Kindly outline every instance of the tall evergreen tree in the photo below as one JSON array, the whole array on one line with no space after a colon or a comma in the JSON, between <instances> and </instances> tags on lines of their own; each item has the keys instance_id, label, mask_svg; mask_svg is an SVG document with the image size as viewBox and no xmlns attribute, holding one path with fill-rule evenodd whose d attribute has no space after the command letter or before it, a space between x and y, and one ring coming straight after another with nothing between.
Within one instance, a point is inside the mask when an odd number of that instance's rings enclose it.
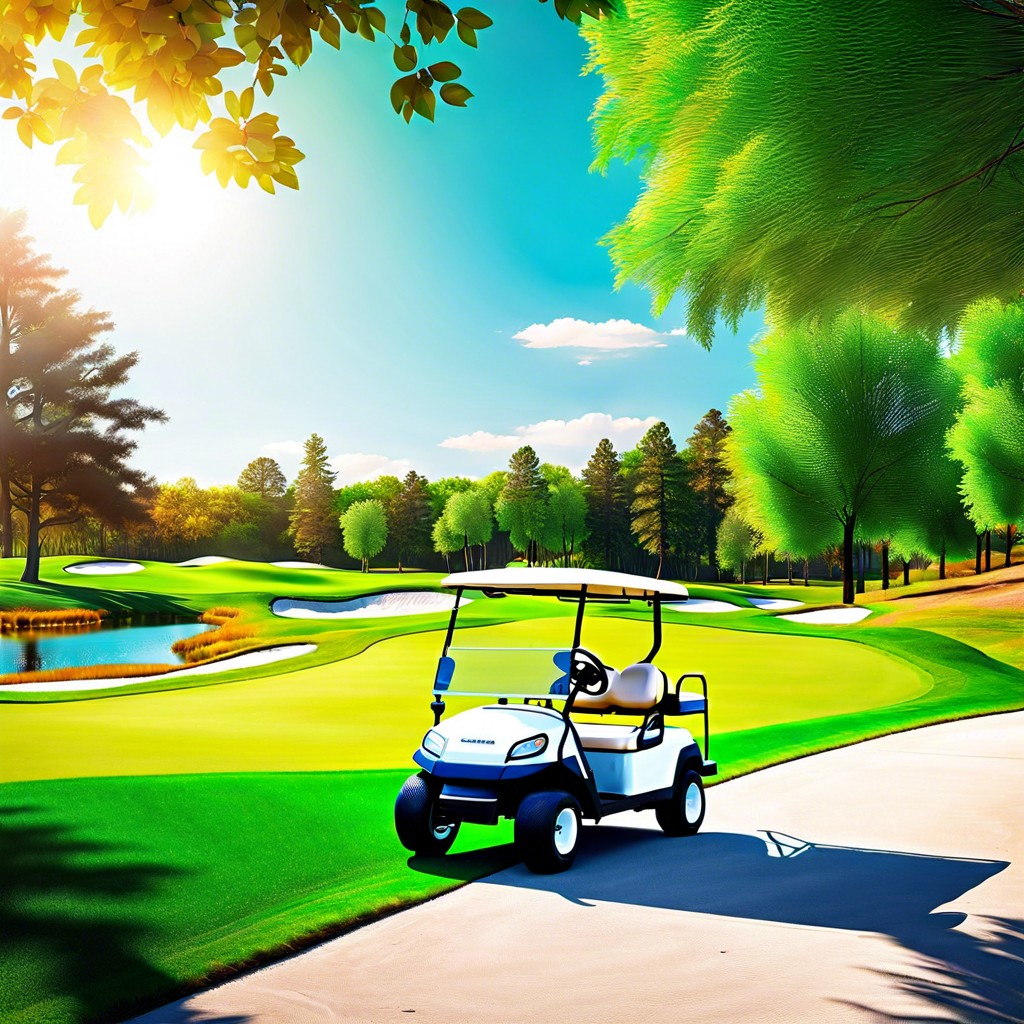
<instances>
[{"instance_id":1,"label":"tall evergreen tree","mask_svg":"<svg viewBox=\"0 0 1024 1024\"><path fill-rule=\"evenodd\" d=\"M22 581L38 583L41 531L75 522L90 514L119 526L145 515L143 501L153 485L149 477L128 465L137 443L128 434L143 429L150 422L166 420L164 412L127 398L114 398L111 393L125 385L138 359L137 352L118 356L111 345L99 342L99 336L113 328L105 313L79 311L77 294L65 291L43 301L30 337L23 335L8 357L14 395L9 402L8 447L5 452L11 460L11 497L13 507L26 516L26 561Z\"/></svg>"},{"instance_id":2,"label":"tall evergreen tree","mask_svg":"<svg viewBox=\"0 0 1024 1024\"><path fill-rule=\"evenodd\" d=\"M278 498L284 495L287 486L287 482L279 464L272 458L261 456L249 462L238 477L237 485L244 492L257 494L264 499Z\"/></svg>"},{"instance_id":3,"label":"tall evergreen tree","mask_svg":"<svg viewBox=\"0 0 1024 1024\"><path fill-rule=\"evenodd\" d=\"M713 408L706 413L698 423L688 441L686 450L690 485L696 497L699 508L704 547L708 554L709 566L714 572L717 568L717 530L732 500L728 490L731 474L724 461L725 442L731 428L719 410Z\"/></svg>"},{"instance_id":4,"label":"tall evergreen tree","mask_svg":"<svg viewBox=\"0 0 1024 1024\"><path fill-rule=\"evenodd\" d=\"M13 379L12 357L22 340L30 335L43 316L42 304L57 291L59 280L67 271L53 267L48 256L35 254L33 241L26 233L26 216L24 211L0 210L0 557L11 557L13 552L13 529L11 495L12 454L14 443L11 403L18 388Z\"/></svg>"},{"instance_id":5,"label":"tall evergreen tree","mask_svg":"<svg viewBox=\"0 0 1024 1024\"><path fill-rule=\"evenodd\" d=\"M430 549L432 517L430 499L426 479L414 471L410 471L403 480L400 491L384 503L388 519L389 535L397 558L399 572L403 572L403 562Z\"/></svg>"},{"instance_id":6,"label":"tall evergreen tree","mask_svg":"<svg viewBox=\"0 0 1024 1024\"><path fill-rule=\"evenodd\" d=\"M297 553L313 557L318 562L322 561L324 546L336 540L337 528L334 507L333 482L337 474L331 470L324 440L314 432L304 443L304 456L295 485L294 504L289 517L289 533Z\"/></svg>"},{"instance_id":7,"label":"tall evergreen tree","mask_svg":"<svg viewBox=\"0 0 1024 1024\"><path fill-rule=\"evenodd\" d=\"M546 506L547 484L540 470L539 460L533 448L527 444L516 450L510 458L508 476L495 507L499 525L509 533L513 547L526 553L529 565L537 560L537 542L542 538Z\"/></svg>"},{"instance_id":8,"label":"tall evergreen tree","mask_svg":"<svg viewBox=\"0 0 1024 1024\"><path fill-rule=\"evenodd\" d=\"M642 548L658 558L656 577L660 579L671 544L675 518L681 513L681 495L683 484L683 467L678 457L677 449L665 422L658 422L649 429L639 443L640 460L632 506L632 529Z\"/></svg>"},{"instance_id":9,"label":"tall evergreen tree","mask_svg":"<svg viewBox=\"0 0 1024 1024\"><path fill-rule=\"evenodd\" d=\"M584 545L588 561L608 569L619 568L622 553L628 542L628 526L629 520L625 481L622 475L620 460L610 440L604 437L599 443L583 471L584 492L587 505L586 524L589 534Z\"/></svg>"}]
</instances>

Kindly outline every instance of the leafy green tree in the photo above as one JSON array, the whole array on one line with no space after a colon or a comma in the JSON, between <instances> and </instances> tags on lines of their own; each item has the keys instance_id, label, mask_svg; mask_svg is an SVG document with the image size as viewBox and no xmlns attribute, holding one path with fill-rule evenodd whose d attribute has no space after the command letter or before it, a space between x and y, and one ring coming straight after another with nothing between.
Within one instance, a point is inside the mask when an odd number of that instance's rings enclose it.
<instances>
[{"instance_id":1,"label":"leafy green tree","mask_svg":"<svg viewBox=\"0 0 1024 1024\"><path fill-rule=\"evenodd\" d=\"M809 14L798 0L624 0L617 15L588 28L592 67L603 75L606 88L595 113L599 169L614 159L639 160L645 185L629 216L608 238L620 280L648 286L660 312L676 294L687 294L690 335L709 345L718 316L731 323L766 301L776 327L855 306L899 316L906 327L934 332L954 325L966 303L985 295L1016 296L1021 284L1019 260L1024 234L1018 211L1024 153L1018 92L1024 32L1024 6L1014 0L937 0L924 11L915 0L864 0Z\"/></svg>"},{"instance_id":2,"label":"leafy green tree","mask_svg":"<svg viewBox=\"0 0 1024 1024\"><path fill-rule=\"evenodd\" d=\"M443 477L428 483L427 487L430 498L432 513L435 519L443 514L445 507L450 496L454 493L468 490L475 485L468 477L455 477Z\"/></svg>"},{"instance_id":3,"label":"leafy green tree","mask_svg":"<svg viewBox=\"0 0 1024 1024\"><path fill-rule=\"evenodd\" d=\"M971 517L979 530L994 528L998 524L1024 523L1024 304L1017 302L1004 306L996 300L986 300L968 307L960 323L955 361L965 380L965 405L948 435L949 451L964 467L961 489ZM1010 565L1013 529L1006 527L1006 565Z\"/></svg>"},{"instance_id":4,"label":"leafy green tree","mask_svg":"<svg viewBox=\"0 0 1024 1024\"><path fill-rule=\"evenodd\" d=\"M279 498L283 496L287 486L287 482L279 464L272 458L261 456L248 463L239 476L237 484L241 491L258 495L264 499Z\"/></svg>"},{"instance_id":5,"label":"leafy green tree","mask_svg":"<svg viewBox=\"0 0 1024 1024\"><path fill-rule=\"evenodd\" d=\"M658 422L649 429L639 443L640 463L637 474L632 505L632 530L643 549L658 558L656 577L660 579L672 541L676 517L682 512L683 466L678 457L676 446L665 422Z\"/></svg>"},{"instance_id":6,"label":"leafy green tree","mask_svg":"<svg viewBox=\"0 0 1024 1024\"><path fill-rule=\"evenodd\" d=\"M99 338L113 327L105 313L78 310L78 294L66 292L53 295L42 304L30 337L23 336L9 355L10 376L17 390L9 401L8 455L12 466L10 483L12 506L26 516L26 559L22 582L38 583L41 532L46 529L79 521L90 514L116 525L145 518L144 501L152 487L152 479L128 464L137 443L130 435L145 428L148 423L167 420L163 411L114 394L126 385L139 356L133 352L118 356L112 346Z\"/></svg>"},{"instance_id":7,"label":"leafy green tree","mask_svg":"<svg viewBox=\"0 0 1024 1024\"><path fill-rule=\"evenodd\" d=\"M431 504L426 479L411 470L405 477L397 494L383 503L387 514L390 538L397 557L399 573L403 572L403 561L429 550L431 538Z\"/></svg>"},{"instance_id":8,"label":"leafy green tree","mask_svg":"<svg viewBox=\"0 0 1024 1024\"><path fill-rule=\"evenodd\" d=\"M217 523L209 493L198 486L195 478L185 477L174 483L161 484L155 496L150 512L156 534L165 541L189 545L195 542L213 536Z\"/></svg>"},{"instance_id":9,"label":"leafy green tree","mask_svg":"<svg viewBox=\"0 0 1024 1024\"><path fill-rule=\"evenodd\" d=\"M44 302L57 291L59 279L67 272L52 266L48 257L35 253L33 240L26 234L26 214L22 211L0 210L0 545L0 557L12 557L14 528L12 518L11 487L13 436L14 424L11 417L11 389L19 390L13 379L12 356L24 339L29 338L43 315L41 308Z\"/></svg>"},{"instance_id":10,"label":"leafy green tree","mask_svg":"<svg viewBox=\"0 0 1024 1024\"><path fill-rule=\"evenodd\" d=\"M460 538L464 553L465 568L468 572L471 568L470 557L470 548L477 545L481 546L481 565L486 563L486 544L491 540L493 529L493 519L491 506L486 493L479 489L475 488L468 490L454 493L449 498L444 511L447 527L452 534Z\"/></svg>"},{"instance_id":11,"label":"leafy green tree","mask_svg":"<svg viewBox=\"0 0 1024 1024\"><path fill-rule=\"evenodd\" d=\"M498 522L502 529L508 532L514 548L526 553L529 566L537 560L537 544L543 534L546 509L547 485L541 472L538 458L532 446L526 445L516 450L510 458L508 475L495 507Z\"/></svg>"},{"instance_id":12,"label":"leafy green tree","mask_svg":"<svg viewBox=\"0 0 1024 1024\"><path fill-rule=\"evenodd\" d=\"M685 449L689 474L689 482L699 508L700 527L711 570L716 571L717 529L732 500L728 489L731 475L724 461L724 447L731 428L719 410L713 408L706 413L695 427Z\"/></svg>"},{"instance_id":13,"label":"leafy green tree","mask_svg":"<svg viewBox=\"0 0 1024 1024\"><path fill-rule=\"evenodd\" d=\"M324 546L335 541L337 520L335 515L333 484L336 474L331 470L324 440L314 432L304 443L304 456L295 485L293 506L289 516L289 533L297 553L313 557L318 562L322 561Z\"/></svg>"},{"instance_id":14,"label":"leafy green tree","mask_svg":"<svg viewBox=\"0 0 1024 1024\"><path fill-rule=\"evenodd\" d=\"M146 199L140 150L148 143L127 97L138 103L160 135L176 127L193 133L200 124L210 127L196 142L204 173L214 173L223 187L232 181L244 188L254 181L270 193L277 185L298 188L295 166L304 156L279 130L277 115L255 110L256 88L267 98L290 66L302 66L321 42L339 50L344 35L384 41L384 49L400 73L390 89L391 106L408 122L415 115L433 121L438 97L445 104L462 108L473 95L459 80L463 71L451 60L432 60L425 51L453 35L464 45L476 48L478 33L493 24L487 15L471 6L454 9L442 0L403 0L390 20L384 9L364 0L336 0L326 4L297 5L271 0L122 4L98 0L53 3L49 0L29 0L5 7L0 49L0 95L17 101L5 113L24 145L62 143L58 160L77 166L75 202L87 204L93 224L101 223L116 203L124 212ZM75 61L95 60L78 74L69 62L54 60L55 77L36 72L35 47L60 41L71 26ZM610 8L610 0L554 0L558 17L578 22L584 13L595 18ZM254 84L239 94L228 92L214 107L210 101L222 93L224 71L246 62L251 66L249 77Z\"/></svg>"},{"instance_id":15,"label":"leafy green tree","mask_svg":"<svg viewBox=\"0 0 1024 1024\"><path fill-rule=\"evenodd\" d=\"M360 561L362 573L368 572L369 561L384 549L388 538L388 522L383 505L378 499L355 502L340 518L339 522L343 533L343 544L345 552L351 557Z\"/></svg>"},{"instance_id":16,"label":"leafy green tree","mask_svg":"<svg viewBox=\"0 0 1024 1024\"><path fill-rule=\"evenodd\" d=\"M456 551L463 546L463 536L453 530L449 520L443 513L437 517L432 527L431 536L434 550L444 556L447 569L451 573L450 557L451 553Z\"/></svg>"},{"instance_id":17,"label":"leafy green tree","mask_svg":"<svg viewBox=\"0 0 1024 1024\"><path fill-rule=\"evenodd\" d=\"M551 552L560 553L563 566L573 565L577 549L585 540L588 534L586 518L587 514L587 504L583 485L569 474L567 478L563 478L549 485L543 544Z\"/></svg>"},{"instance_id":18,"label":"leafy green tree","mask_svg":"<svg viewBox=\"0 0 1024 1024\"><path fill-rule=\"evenodd\" d=\"M736 397L729 416L734 430L727 443L726 462L735 476L737 497L753 526L761 529L775 548L803 553L826 547L840 531L843 544L843 602L854 602L853 544L861 517L876 523L887 517L896 519L914 482L914 467L921 453L940 448L949 413L940 396L951 372L933 337L897 330L879 319L850 310L827 325L775 331L755 348L754 365L759 389Z\"/></svg>"},{"instance_id":19,"label":"leafy green tree","mask_svg":"<svg viewBox=\"0 0 1024 1024\"><path fill-rule=\"evenodd\" d=\"M613 569L619 566L622 553L628 543L629 516L625 481L622 475L620 461L610 440L606 438L600 441L582 473L586 503L586 524L588 535L583 543L588 560L607 569Z\"/></svg>"},{"instance_id":20,"label":"leafy green tree","mask_svg":"<svg viewBox=\"0 0 1024 1024\"><path fill-rule=\"evenodd\" d=\"M756 554L758 547L758 540L755 532L734 506L726 511L717 534L717 546L716 557L717 563L722 569L738 571L741 583L745 583L745 572L746 566Z\"/></svg>"}]
</instances>

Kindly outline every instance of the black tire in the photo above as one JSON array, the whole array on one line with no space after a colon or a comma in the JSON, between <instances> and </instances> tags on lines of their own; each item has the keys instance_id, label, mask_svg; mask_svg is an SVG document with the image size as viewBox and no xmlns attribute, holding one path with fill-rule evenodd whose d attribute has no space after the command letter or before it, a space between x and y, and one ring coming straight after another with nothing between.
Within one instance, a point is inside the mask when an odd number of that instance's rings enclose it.
<instances>
[{"instance_id":1,"label":"black tire","mask_svg":"<svg viewBox=\"0 0 1024 1024\"><path fill-rule=\"evenodd\" d=\"M438 814L436 798L425 780L420 775L413 775L405 782L396 800L394 813L396 830L399 840L405 848L415 853L427 856L441 856L451 848L459 830L460 822L444 819Z\"/></svg>"},{"instance_id":2,"label":"black tire","mask_svg":"<svg viewBox=\"0 0 1024 1024\"><path fill-rule=\"evenodd\" d=\"M696 834L699 830L704 818L706 806L702 777L693 769L684 771L677 791L671 799L656 805L655 810L658 823L664 832L671 836L684 836Z\"/></svg>"},{"instance_id":3,"label":"black tire","mask_svg":"<svg viewBox=\"0 0 1024 1024\"><path fill-rule=\"evenodd\" d=\"M566 870L572 866L576 856L582 815L578 801L569 793L562 791L548 791L528 795L522 801L515 819L514 838L517 851L527 868L535 873L550 874ZM572 816L570 821L566 812Z\"/></svg>"}]
</instances>

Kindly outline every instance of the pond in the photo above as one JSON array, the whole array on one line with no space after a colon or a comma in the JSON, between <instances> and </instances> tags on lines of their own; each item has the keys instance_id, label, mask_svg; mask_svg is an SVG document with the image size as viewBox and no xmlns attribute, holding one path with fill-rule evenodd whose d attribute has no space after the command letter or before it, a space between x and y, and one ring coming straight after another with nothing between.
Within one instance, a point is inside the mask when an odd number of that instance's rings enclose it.
<instances>
[{"instance_id":1,"label":"pond","mask_svg":"<svg viewBox=\"0 0 1024 1024\"><path fill-rule=\"evenodd\" d=\"M96 665L121 664L178 664L183 660L170 651L171 645L178 640L196 635L215 627L193 621L186 622L149 617L89 627L77 627L6 633L0 637L0 676L14 673Z\"/></svg>"}]
</instances>

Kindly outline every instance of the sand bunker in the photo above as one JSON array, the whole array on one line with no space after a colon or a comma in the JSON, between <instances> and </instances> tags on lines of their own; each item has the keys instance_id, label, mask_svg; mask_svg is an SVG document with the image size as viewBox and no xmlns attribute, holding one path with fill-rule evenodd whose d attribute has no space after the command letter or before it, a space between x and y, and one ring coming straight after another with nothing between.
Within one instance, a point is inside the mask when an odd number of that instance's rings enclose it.
<instances>
[{"instance_id":1,"label":"sand bunker","mask_svg":"<svg viewBox=\"0 0 1024 1024\"><path fill-rule=\"evenodd\" d=\"M282 617L327 619L408 615L447 612L455 606L455 595L425 591L402 591L360 597L346 600L324 601L278 598L272 602L271 609L274 614ZM459 607L471 603L469 599L463 598Z\"/></svg>"},{"instance_id":2,"label":"sand bunker","mask_svg":"<svg viewBox=\"0 0 1024 1024\"><path fill-rule=\"evenodd\" d=\"M771 598L765 598L747 597L749 603L760 609L767 610L785 610L803 607L804 603L799 601Z\"/></svg>"},{"instance_id":3,"label":"sand bunker","mask_svg":"<svg viewBox=\"0 0 1024 1024\"><path fill-rule=\"evenodd\" d=\"M777 618L797 623L814 624L852 624L860 621L871 615L871 609L854 607L823 609L789 615L782 615Z\"/></svg>"},{"instance_id":4,"label":"sand bunker","mask_svg":"<svg viewBox=\"0 0 1024 1024\"><path fill-rule=\"evenodd\" d=\"M691 598L685 601L674 602L663 602L663 607L679 612L686 613L694 612L699 613L711 613L734 612L744 610L740 607L723 601L708 599Z\"/></svg>"},{"instance_id":5,"label":"sand bunker","mask_svg":"<svg viewBox=\"0 0 1024 1024\"><path fill-rule=\"evenodd\" d=\"M218 564L227 562L232 560L226 557L214 555L202 556L173 564L179 567L194 567Z\"/></svg>"},{"instance_id":6,"label":"sand bunker","mask_svg":"<svg viewBox=\"0 0 1024 1024\"><path fill-rule=\"evenodd\" d=\"M0 693L11 691L77 691L114 688L152 681L172 681L180 677L215 673L242 668L251 668L297 657L315 651L316 644L290 644L244 653L217 661L165 673L141 676L12 684L0 687Z\"/></svg>"},{"instance_id":7,"label":"sand bunker","mask_svg":"<svg viewBox=\"0 0 1024 1024\"><path fill-rule=\"evenodd\" d=\"M325 569L329 567L319 563L314 563L302 561L276 561L269 563L273 566L282 568L299 569Z\"/></svg>"},{"instance_id":8,"label":"sand bunker","mask_svg":"<svg viewBox=\"0 0 1024 1024\"><path fill-rule=\"evenodd\" d=\"M133 573L144 570L145 566L137 562L125 561L96 561L92 562L74 564L65 567L64 572L87 575L112 575Z\"/></svg>"}]
</instances>

